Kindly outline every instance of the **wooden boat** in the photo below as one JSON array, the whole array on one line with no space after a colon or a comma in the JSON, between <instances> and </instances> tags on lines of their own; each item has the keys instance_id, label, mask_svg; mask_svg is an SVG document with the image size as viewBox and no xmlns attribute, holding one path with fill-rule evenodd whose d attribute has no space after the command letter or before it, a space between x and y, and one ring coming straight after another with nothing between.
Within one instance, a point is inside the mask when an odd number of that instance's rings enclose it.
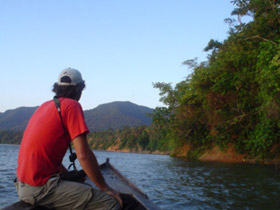
<instances>
[{"instance_id":1,"label":"wooden boat","mask_svg":"<svg viewBox=\"0 0 280 210\"><path fill-rule=\"evenodd\" d=\"M99 166L102 173L105 179L107 184L112 188L119 192L120 192L124 205L123 210L159 210L160 208L153 203L144 192L143 193L140 189L124 176L115 168L110 164L109 159L107 159L105 163L104 163ZM2 209L3 210L20 210L18 209L27 210L49 210L45 208L38 206L33 206L20 201ZM84 183L93 187L93 188L97 188L95 184L87 177Z\"/></svg>"}]
</instances>

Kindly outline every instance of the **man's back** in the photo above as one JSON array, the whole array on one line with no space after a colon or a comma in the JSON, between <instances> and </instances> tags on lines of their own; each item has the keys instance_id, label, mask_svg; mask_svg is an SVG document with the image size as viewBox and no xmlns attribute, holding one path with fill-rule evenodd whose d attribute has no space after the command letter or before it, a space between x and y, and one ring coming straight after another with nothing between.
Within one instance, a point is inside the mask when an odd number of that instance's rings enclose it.
<instances>
[{"instance_id":1,"label":"man's back","mask_svg":"<svg viewBox=\"0 0 280 210\"><path fill-rule=\"evenodd\" d=\"M68 128L70 135L64 133L61 120L53 100L45 102L35 111L28 124L23 137L19 152L18 163L17 176L19 180L30 185L39 186L45 184L51 175L59 173L61 163L70 142L71 136L86 132L89 132L84 122L83 117L82 110L78 102L74 100L66 98L61 98L61 109L64 125Z\"/></svg>"}]
</instances>

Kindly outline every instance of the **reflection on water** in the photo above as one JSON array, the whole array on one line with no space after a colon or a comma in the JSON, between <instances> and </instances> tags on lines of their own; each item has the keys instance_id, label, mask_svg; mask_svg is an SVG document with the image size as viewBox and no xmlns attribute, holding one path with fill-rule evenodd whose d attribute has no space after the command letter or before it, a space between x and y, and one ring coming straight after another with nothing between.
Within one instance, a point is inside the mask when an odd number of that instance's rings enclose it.
<instances>
[{"instance_id":1,"label":"reflection on water","mask_svg":"<svg viewBox=\"0 0 280 210\"><path fill-rule=\"evenodd\" d=\"M163 209L167 210L194 209L280 209L280 171L268 166L213 163L207 163L195 161L188 162L167 156L126 153L118 153L95 151L99 163L105 162L106 158L110 158L111 163L147 194L151 200ZM4 145L0 145L0 208L1 208L18 200L12 182L15 175L18 146ZM64 164L68 166L68 156L64 160Z\"/></svg>"}]
</instances>

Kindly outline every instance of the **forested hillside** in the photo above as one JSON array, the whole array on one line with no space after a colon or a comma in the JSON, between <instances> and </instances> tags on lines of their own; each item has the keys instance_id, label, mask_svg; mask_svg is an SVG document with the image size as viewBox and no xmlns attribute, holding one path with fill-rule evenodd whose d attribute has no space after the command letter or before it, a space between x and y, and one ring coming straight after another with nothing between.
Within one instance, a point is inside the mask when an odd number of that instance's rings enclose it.
<instances>
[{"instance_id":1,"label":"forested hillside","mask_svg":"<svg viewBox=\"0 0 280 210\"><path fill-rule=\"evenodd\" d=\"M204 50L209 53L208 60L199 64L196 59L187 60L182 63L188 67L194 71L184 80L173 86L167 83L155 82L154 87L160 90L161 100L167 107L157 107L153 115L153 122L151 126L139 130L133 129L124 136L124 132L116 132L113 140L115 144L120 142L120 145L133 145L137 148L141 148L140 141L144 142L145 149L152 151L157 149L168 151L175 155L182 148L188 148L187 157L198 157L207 149L219 146L221 150L225 150L229 145L233 145L235 151L249 157L270 158L280 154L280 33L280 0L235 0L231 2L237 7L231 14L237 19L228 19L224 20L229 24L229 37L225 40L210 40ZM246 23L241 21L244 16L250 16L252 21ZM102 138L92 136L93 145ZM102 148L110 147L109 140L102 144ZM115 142L118 137L119 142Z\"/></svg>"},{"instance_id":2,"label":"forested hillside","mask_svg":"<svg viewBox=\"0 0 280 210\"><path fill-rule=\"evenodd\" d=\"M130 102L114 102L100 105L94 109L89 110L84 112L86 122L91 131L103 131L107 129L119 129L125 127L135 127L141 125L150 125L152 121L151 114L154 110L147 107L137 105Z\"/></svg>"},{"instance_id":3,"label":"forested hillside","mask_svg":"<svg viewBox=\"0 0 280 210\"><path fill-rule=\"evenodd\" d=\"M193 73L174 87L166 83L157 83L153 85L160 90L161 100L168 108L158 108L154 116L154 127L161 127L160 132L162 136L168 143L169 149L173 151L177 148L187 144L192 146L192 151L202 150L210 145L218 145L222 148L232 143L238 152L246 153L252 156L270 157L275 145L280 143L280 31L280 0L233 0L233 4L237 7L231 14L238 18L225 20L230 26L228 38L224 41L210 40L204 51L210 52L206 62L197 63L195 59L184 61L183 64L193 69ZM242 22L242 16L250 16L253 21L246 23Z\"/></svg>"},{"instance_id":4,"label":"forested hillside","mask_svg":"<svg viewBox=\"0 0 280 210\"><path fill-rule=\"evenodd\" d=\"M7 112L1 113L0 114L0 130L10 130L23 131L25 128L31 116L37 108L38 107L20 107L18 108L5 111Z\"/></svg>"},{"instance_id":5,"label":"forested hillside","mask_svg":"<svg viewBox=\"0 0 280 210\"><path fill-rule=\"evenodd\" d=\"M0 130L0 144L20 144L23 134L23 131L18 131L4 130Z\"/></svg>"}]
</instances>

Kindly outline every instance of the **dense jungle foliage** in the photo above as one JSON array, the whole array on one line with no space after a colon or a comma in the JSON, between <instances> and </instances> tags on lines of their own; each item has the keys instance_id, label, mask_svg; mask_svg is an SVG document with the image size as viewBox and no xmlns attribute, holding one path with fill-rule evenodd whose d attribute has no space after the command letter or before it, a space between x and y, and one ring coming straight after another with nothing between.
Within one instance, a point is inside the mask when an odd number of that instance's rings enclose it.
<instances>
[{"instance_id":1,"label":"dense jungle foliage","mask_svg":"<svg viewBox=\"0 0 280 210\"><path fill-rule=\"evenodd\" d=\"M182 62L193 69L193 73L174 87L165 83L157 83L153 85L160 90L161 100L168 108L157 109L155 124L164 127L161 131L168 142L168 147L172 150L185 144L190 144L194 147L202 148L213 143L222 146L232 143L239 152L261 157L269 157L272 146L280 143L280 41L280 0L235 0L231 2L238 7L231 13L238 16L238 21L231 19L226 20L230 25L229 37L222 42L211 40L204 50L210 52L207 62L197 63L195 59ZM250 16L253 21L242 23L242 16Z\"/></svg>"},{"instance_id":2,"label":"dense jungle foliage","mask_svg":"<svg viewBox=\"0 0 280 210\"><path fill-rule=\"evenodd\" d=\"M128 149L128 150L137 152L141 151L146 151L151 152L156 151L167 152L168 150L167 143L163 137L156 136L162 132L156 130L153 126L148 126L142 125L144 126L132 127L126 127L122 129L117 130L109 129L105 131L92 132L88 135L89 143L92 148L105 150L111 147L115 146L120 150L124 149Z\"/></svg>"},{"instance_id":3,"label":"dense jungle foliage","mask_svg":"<svg viewBox=\"0 0 280 210\"><path fill-rule=\"evenodd\" d=\"M280 143L280 30L280 0L235 0L231 2L237 7L232 13L237 19L225 19L230 26L228 38L222 42L211 39L205 49L209 54L207 62L198 63L196 59L184 61L183 64L193 69L193 73L174 87L166 83L155 83L154 87L160 90L161 100L167 107L157 107L153 115L153 126L130 129L115 132L105 132L106 139L121 139L121 146L126 146L130 148L141 145L145 149L153 151L157 149L173 151L186 144L191 145L194 150L206 148L210 145L218 145L222 148L232 143L239 152L248 154L254 157L270 157L272 146ZM242 16L250 16L252 20L246 23L242 22ZM103 147L106 148L108 141L104 140ZM99 139L96 135L91 141Z\"/></svg>"},{"instance_id":4,"label":"dense jungle foliage","mask_svg":"<svg viewBox=\"0 0 280 210\"><path fill-rule=\"evenodd\" d=\"M16 131L4 130L0 130L0 144L20 144L23 134L23 132L21 131Z\"/></svg>"}]
</instances>

